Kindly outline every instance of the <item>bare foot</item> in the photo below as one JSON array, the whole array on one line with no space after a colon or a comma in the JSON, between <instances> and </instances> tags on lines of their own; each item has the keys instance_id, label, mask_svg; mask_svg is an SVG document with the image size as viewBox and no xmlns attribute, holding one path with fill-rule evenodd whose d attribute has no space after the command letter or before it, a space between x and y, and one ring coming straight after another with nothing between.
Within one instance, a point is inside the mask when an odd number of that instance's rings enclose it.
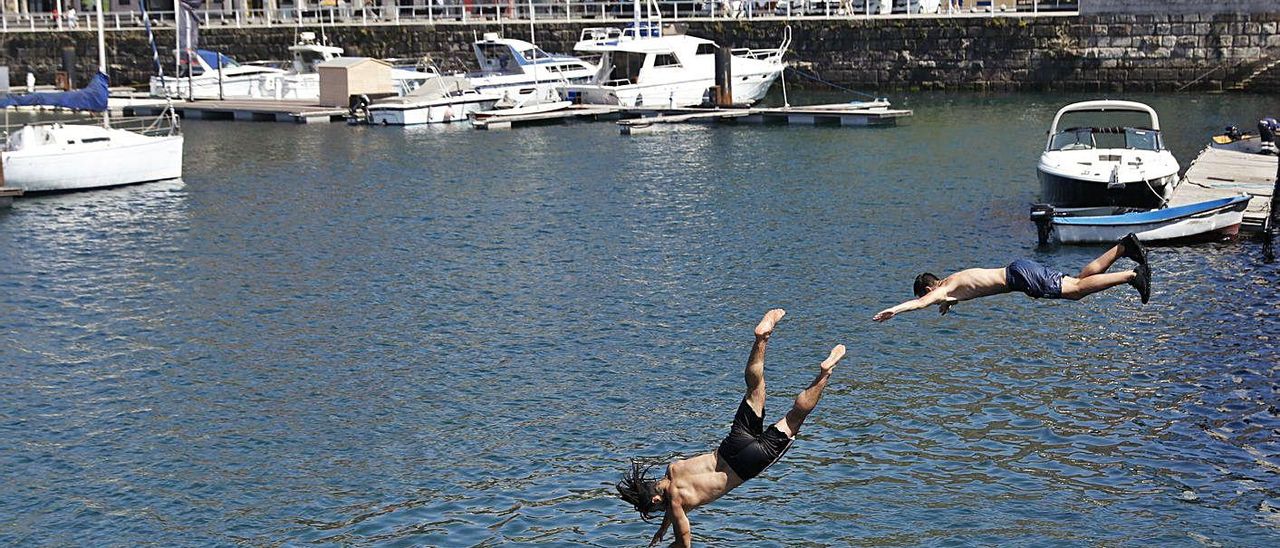
<instances>
[{"instance_id":1,"label":"bare foot","mask_svg":"<svg viewBox=\"0 0 1280 548\"><path fill-rule=\"evenodd\" d=\"M820 364L822 371L827 374L831 373L837 363L844 358L846 351L845 345L839 344L832 349L827 359Z\"/></svg>"},{"instance_id":2,"label":"bare foot","mask_svg":"<svg viewBox=\"0 0 1280 548\"><path fill-rule=\"evenodd\" d=\"M769 336L773 330L777 322L782 319L786 312L782 309L772 309L767 312L755 329L755 336L759 338L764 338Z\"/></svg>"}]
</instances>

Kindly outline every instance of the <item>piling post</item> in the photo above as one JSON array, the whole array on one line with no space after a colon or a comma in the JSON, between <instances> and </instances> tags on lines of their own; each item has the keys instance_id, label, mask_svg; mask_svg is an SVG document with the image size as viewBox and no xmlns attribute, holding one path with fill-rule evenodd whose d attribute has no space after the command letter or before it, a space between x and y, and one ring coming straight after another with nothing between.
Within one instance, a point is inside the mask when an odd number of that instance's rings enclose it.
<instances>
[{"instance_id":1,"label":"piling post","mask_svg":"<svg viewBox=\"0 0 1280 548\"><path fill-rule=\"evenodd\" d=\"M1264 262L1269 264L1275 262L1274 245L1274 240L1277 234L1280 233L1280 161L1278 161L1276 177L1269 206L1269 212L1268 217L1264 224L1264 230L1263 234L1264 240Z\"/></svg>"},{"instance_id":2,"label":"piling post","mask_svg":"<svg viewBox=\"0 0 1280 548\"><path fill-rule=\"evenodd\" d=\"M712 99L716 107L733 107L731 63L732 59L732 53L730 49L720 45L715 51L714 58L715 68L714 72L715 76L716 96Z\"/></svg>"}]
</instances>

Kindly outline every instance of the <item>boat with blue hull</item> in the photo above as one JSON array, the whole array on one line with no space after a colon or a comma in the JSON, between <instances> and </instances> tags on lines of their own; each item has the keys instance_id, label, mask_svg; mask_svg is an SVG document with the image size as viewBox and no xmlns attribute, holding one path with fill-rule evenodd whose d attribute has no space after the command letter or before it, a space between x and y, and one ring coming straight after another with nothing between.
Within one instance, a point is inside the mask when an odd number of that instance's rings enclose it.
<instances>
[{"instance_id":1,"label":"boat with blue hull","mask_svg":"<svg viewBox=\"0 0 1280 548\"><path fill-rule=\"evenodd\" d=\"M1040 242L1045 245L1053 235L1061 243L1074 244L1114 243L1132 231L1143 242L1171 244L1213 240L1234 236L1238 233L1244 212L1251 198L1247 193L1241 195L1199 202L1170 208L1143 211L1120 207L1058 208L1045 204L1038 204L1032 207L1031 218L1037 225Z\"/></svg>"}]
</instances>

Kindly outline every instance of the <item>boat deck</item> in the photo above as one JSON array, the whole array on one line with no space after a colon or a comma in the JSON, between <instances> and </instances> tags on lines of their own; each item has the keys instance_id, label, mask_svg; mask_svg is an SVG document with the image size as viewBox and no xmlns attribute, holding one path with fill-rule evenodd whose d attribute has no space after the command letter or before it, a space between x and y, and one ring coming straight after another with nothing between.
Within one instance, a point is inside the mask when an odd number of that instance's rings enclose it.
<instances>
[{"instance_id":1,"label":"boat deck","mask_svg":"<svg viewBox=\"0 0 1280 548\"><path fill-rule=\"evenodd\" d=\"M304 123L325 123L346 120L348 109L320 105L313 101L298 100L250 99L236 99L234 100L200 100L174 102L174 108L182 118L196 119L251 121L270 121ZM126 114L137 115L157 115L164 110L164 105L137 105L125 108Z\"/></svg>"},{"instance_id":2,"label":"boat deck","mask_svg":"<svg viewBox=\"0 0 1280 548\"><path fill-rule=\"evenodd\" d=\"M1277 157L1215 148L1210 146L1205 148L1192 163L1174 192L1169 204L1171 207L1247 193L1253 196L1247 209L1241 226L1242 230L1257 232L1262 230L1266 219L1270 212L1270 203L1277 175Z\"/></svg>"}]
</instances>

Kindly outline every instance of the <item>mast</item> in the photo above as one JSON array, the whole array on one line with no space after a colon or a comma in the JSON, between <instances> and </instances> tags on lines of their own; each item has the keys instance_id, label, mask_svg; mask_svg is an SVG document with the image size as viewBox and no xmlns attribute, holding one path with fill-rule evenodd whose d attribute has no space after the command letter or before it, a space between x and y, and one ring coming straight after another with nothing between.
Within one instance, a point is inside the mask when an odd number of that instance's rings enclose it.
<instances>
[{"instance_id":1,"label":"mast","mask_svg":"<svg viewBox=\"0 0 1280 548\"><path fill-rule=\"evenodd\" d=\"M107 70L105 49L104 25L103 21L102 0L97 0L95 4L97 24L97 38L99 69L102 74L107 74ZM105 128L110 128L110 106L103 112L103 124Z\"/></svg>"}]
</instances>

